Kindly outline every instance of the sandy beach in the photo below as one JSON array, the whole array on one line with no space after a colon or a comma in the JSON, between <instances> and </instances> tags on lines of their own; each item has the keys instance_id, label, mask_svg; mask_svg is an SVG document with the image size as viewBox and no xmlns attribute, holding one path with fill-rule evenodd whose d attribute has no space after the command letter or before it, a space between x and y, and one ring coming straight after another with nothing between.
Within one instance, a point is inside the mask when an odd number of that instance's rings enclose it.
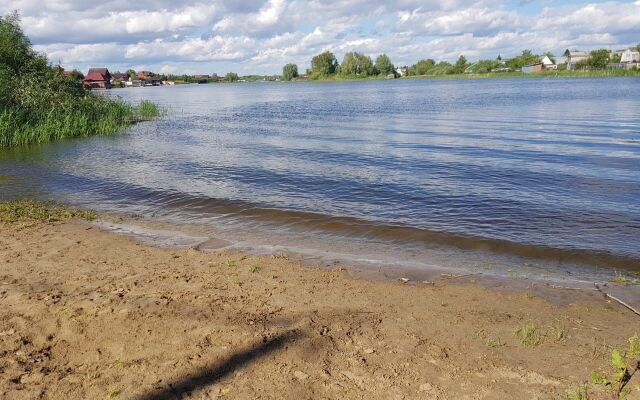
<instances>
[{"instance_id":1,"label":"sandy beach","mask_svg":"<svg viewBox=\"0 0 640 400\"><path fill-rule=\"evenodd\" d=\"M591 399L615 399L612 388L590 382L593 371L611 376L611 349L628 347L628 339L640 330L639 317L614 302L606 302L599 293L563 291L563 301L552 301L528 290L497 290L453 279L437 279L433 283L368 280L346 268L311 268L285 256L248 256L223 252L203 253L192 249L178 250L153 247L104 231L87 222L74 219L55 223L0 223L0 399L220 399L577 399L585 391ZM627 385L628 398L640 398L640 374L635 374Z\"/></svg>"}]
</instances>

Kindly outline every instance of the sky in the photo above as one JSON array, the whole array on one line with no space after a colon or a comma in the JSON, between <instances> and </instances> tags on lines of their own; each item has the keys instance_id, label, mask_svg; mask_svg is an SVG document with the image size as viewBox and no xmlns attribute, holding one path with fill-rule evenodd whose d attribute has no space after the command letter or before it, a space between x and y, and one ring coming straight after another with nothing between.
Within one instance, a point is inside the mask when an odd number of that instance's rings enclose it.
<instances>
[{"instance_id":1,"label":"sky","mask_svg":"<svg viewBox=\"0 0 640 400\"><path fill-rule=\"evenodd\" d=\"M37 50L46 53L51 62L84 72L90 67L108 67L111 71L133 69L169 73L208 74L233 71L242 74L278 74L285 63L297 63L301 72L308 68L312 56L326 50L334 52L340 61L347 51L362 51L373 58L382 53L388 54L395 65L410 65L423 58L452 61L462 54L468 59L510 57L528 48L538 53L550 51L560 58L565 49L591 50L597 48L620 49L640 43L640 1L518 0L402 0L390 1L368 0L336 1L294 0L239 1L217 0L0 0L0 13L7 14L15 9L21 14L23 27Z\"/></svg>"}]
</instances>

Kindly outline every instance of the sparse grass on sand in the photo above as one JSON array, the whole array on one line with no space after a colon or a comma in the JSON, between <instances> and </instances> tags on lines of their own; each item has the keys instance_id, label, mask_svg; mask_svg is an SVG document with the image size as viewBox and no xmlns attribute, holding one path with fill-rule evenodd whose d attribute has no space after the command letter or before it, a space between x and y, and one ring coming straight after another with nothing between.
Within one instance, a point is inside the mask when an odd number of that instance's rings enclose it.
<instances>
[{"instance_id":1,"label":"sparse grass on sand","mask_svg":"<svg viewBox=\"0 0 640 400\"><path fill-rule=\"evenodd\" d=\"M544 342L544 336L532 321L528 323L514 329L514 335L519 338L522 345L529 347L534 347L539 345Z\"/></svg>"},{"instance_id":2,"label":"sparse grass on sand","mask_svg":"<svg viewBox=\"0 0 640 400\"><path fill-rule=\"evenodd\" d=\"M34 200L17 200L13 201L0 203L0 222L5 223L28 222L42 222L49 223L56 222L72 218L79 218L91 221L97 217L93 211L80 209L74 209L52 202L46 202Z\"/></svg>"}]
</instances>

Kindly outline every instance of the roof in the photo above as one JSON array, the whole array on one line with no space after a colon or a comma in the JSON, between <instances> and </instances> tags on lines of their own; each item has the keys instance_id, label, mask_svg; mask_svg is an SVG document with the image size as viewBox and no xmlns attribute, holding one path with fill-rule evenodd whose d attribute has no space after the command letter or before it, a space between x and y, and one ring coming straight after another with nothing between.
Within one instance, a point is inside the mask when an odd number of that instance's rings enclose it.
<instances>
[{"instance_id":1,"label":"roof","mask_svg":"<svg viewBox=\"0 0 640 400\"><path fill-rule=\"evenodd\" d=\"M84 79L84 81L107 81L111 79L111 76L107 68L91 68L87 74Z\"/></svg>"},{"instance_id":2,"label":"roof","mask_svg":"<svg viewBox=\"0 0 640 400\"><path fill-rule=\"evenodd\" d=\"M552 65L556 64L548 57L550 56L545 55L545 56L541 58L540 62L545 65Z\"/></svg>"},{"instance_id":3,"label":"roof","mask_svg":"<svg viewBox=\"0 0 640 400\"><path fill-rule=\"evenodd\" d=\"M567 49L564 53L564 56L580 57L581 56L586 57L590 56L590 53L585 51L571 50Z\"/></svg>"}]
</instances>

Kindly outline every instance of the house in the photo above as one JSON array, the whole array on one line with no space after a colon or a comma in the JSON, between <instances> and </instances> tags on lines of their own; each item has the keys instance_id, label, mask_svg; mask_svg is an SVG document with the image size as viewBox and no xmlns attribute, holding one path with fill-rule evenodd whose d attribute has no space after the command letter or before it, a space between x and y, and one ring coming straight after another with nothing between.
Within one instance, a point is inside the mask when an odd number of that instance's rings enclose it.
<instances>
[{"instance_id":1,"label":"house","mask_svg":"<svg viewBox=\"0 0 640 400\"><path fill-rule=\"evenodd\" d=\"M590 59L590 53L581 51L567 49L563 55L566 60L567 70L572 70L575 63L586 60Z\"/></svg>"},{"instance_id":2,"label":"house","mask_svg":"<svg viewBox=\"0 0 640 400\"><path fill-rule=\"evenodd\" d=\"M627 49L622 52L621 55L620 63L636 63L640 62L640 52L638 49L632 48L631 49Z\"/></svg>"},{"instance_id":3,"label":"house","mask_svg":"<svg viewBox=\"0 0 640 400\"><path fill-rule=\"evenodd\" d=\"M111 81L112 77L107 68L91 68L83 80L84 88L95 89L111 89Z\"/></svg>"},{"instance_id":4,"label":"house","mask_svg":"<svg viewBox=\"0 0 640 400\"><path fill-rule=\"evenodd\" d=\"M541 72L544 68L544 64L541 62L533 64L522 66L522 72L528 74L533 73L537 73Z\"/></svg>"},{"instance_id":5,"label":"house","mask_svg":"<svg viewBox=\"0 0 640 400\"><path fill-rule=\"evenodd\" d=\"M408 67L404 66L406 67L397 67L395 71L397 76L398 76L402 77L407 75L408 69Z\"/></svg>"},{"instance_id":6,"label":"house","mask_svg":"<svg viewBox=\"0 0 640 400\"><path fill-rule=\"evenodd\" d=\"M152 78L154 74L150 71L138 71L136 74L137 78L140 80L147 80Z\"/></svg>"},{"instance_id":7,"label":"house","mask_svg":"<svg viewBox=\"0 0 640 400\"><path fill-rule=\"evenodd\" d=\"M111 75L112 79L112 82L119 81L119 82L123 82L129 80L129 76L126 73L116 72Z\"/></svg>"},{"instance_id":8,"label":"house","mask_svg":"<svg viewBox=\"0 0 640 400\"><path fill-rule=\"evenodd\" d=\"M539 61L542 63L543 67L543 69L548 70L553 70L557 69L557 65L546 55Z\"/></svg>"},{"instance_id":9,"label":"house","mask_svg":"<svg viewBox=\"0 0 640 400\"><path fill-rule=\"evenodd\" d=\"M639 49L635 48L627 48L629 49L615 51L613 54L620 58L618 62L611 62L606 66L610 69L625 70L636 69L640 69L640 53Z\"/></svg>"},{"instance_id":10,"label":"house","mask_svg":"<svg viewBox=\"0 0 640 400\"><path fill-rule=\"evenodd\" d=\"M197 83L202 84L208 83L210 76L206 74L201 74L199 75L194 75L195 80L196 78Z\"/></svg>"},{"instance_id":11,"label":"house","mask_svg":"<svg viewBox=\"0 0 640 400\"><path fill-rule=\"evenodd\" d=\"M129 76L125 73L116 72L111 75L111 83L113 86L120 87L124 86L127 81L129 80Z\"/></svg>"}]
</instances>

